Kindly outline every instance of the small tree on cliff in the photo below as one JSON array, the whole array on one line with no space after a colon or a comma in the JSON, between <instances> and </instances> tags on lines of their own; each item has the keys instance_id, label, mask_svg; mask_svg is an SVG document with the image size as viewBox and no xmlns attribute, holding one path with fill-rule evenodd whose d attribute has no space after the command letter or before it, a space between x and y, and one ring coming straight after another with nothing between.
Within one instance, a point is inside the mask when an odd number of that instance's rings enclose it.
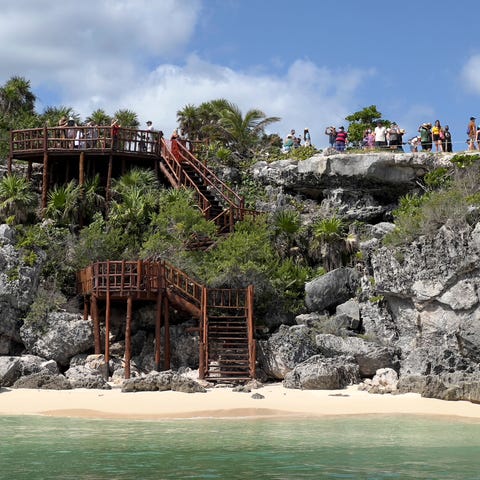
<instances>
[{"instance_id":1,"label":"small tree on cliff","mask_svg":"<svg viewBox=\"0 0 480 480\"><path fill-rule=\"evenodd\" d=\"M376 126L377 121L381 121L384 125L389 126L391 122L390 121L381 119L382 115L377 109L376 105L371 105L344 118L349 122L348 135L349 142L357 143L362 141L365 130L369 128L373 130Z\"/></svg>"}]
</instances>

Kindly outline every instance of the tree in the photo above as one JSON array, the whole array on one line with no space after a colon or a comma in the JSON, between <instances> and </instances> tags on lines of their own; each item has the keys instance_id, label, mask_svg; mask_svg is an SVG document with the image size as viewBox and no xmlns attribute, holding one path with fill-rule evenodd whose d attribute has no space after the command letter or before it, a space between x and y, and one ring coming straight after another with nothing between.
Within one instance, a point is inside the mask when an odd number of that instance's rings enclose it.
<instances>
[{"instance_id":1,"label":"tree","mask_svg":"<svg viewBox=\"0 0 480 480\"><path fill-rule=\"evenodd\" d=\"M220 131L224 133L224 139L231 148L243 156L252 152L253 147L259 143L264 132L264 128L270 124L279 121L280 117L267 117L265 113L258 109L254 109L248 110L244 117L238 106L232 103L228 102L219 112L219 125Z\"/></svg>"},{"instance_id":2,"label":"tree","mask_svg":"<svg viewBox=\"0 0 480 480\"><path fill-rule=\"evenodd\" d=\"M44 110L40 117L42 124L52 127L57 126L59 121L62 117L69 118L73 118L77 124L80 123L80 116L76 113L72 107L62 106L57 107L53 106L47 106Z\"/></svg>"},{"instance_id":3,"label":"tree","mask_svg":"<svg viewBox=\"0 0 480 480\"><path fill-rule=\"evenodd\" d=\"M71 228L77 224L79 218L80 208L81 189L73 179L68 184L64 185L55 186L48 194L47 206L44 213L46 217L51 219L61 226L70 226Z\"/></svg>"},{"instance_id":4,"label":"tree","mask_svg":"<svg viewBox=\"0 0 480 480\"><path fill-rule=\"evenodd\" d=\"M0 183L0 216L3 222L10 217L14 218L15 223L23 223L32 211L36 201L36 197L33 192L31 183L23 177L14 174L3 177Z\"/></svg>"},{"instance_id":5,"label":"tree","mask_svg":"<svg viewBox=\"0 0 480 480\"><path fill-rule=\"evenodd\" d=\"M387 127L390 125L390 121L381 119L382 115L377 109L376 105L371 105L344 118L350 123L348 130L348 140L353 143L361 142L363 138L365 130L369 128L373 130L376 126L377 122L380 121Z\"/></svg>"},{"instance_id":6,"label":"tree","mask_svg":"<svg viewBox=\"0 0 480 480\"><path fill-rule=\"evenodd\" d=\"M325 218L317 222L313 226L313 238L310 244L310 253L312 257L321 259L325 270L329 271L343 266L355 252L357 248L357 241L355 236L347 233L347 227L343 220L335 216L329 218Z\"/></svg>"},{"instance_id":7,"label":"tree","mask_svg":"<svg viewBox=\"0 0 480 480\"><path fill-rule=\"evenodd\" d=\"M187 104L183 109L177 111L177 121L181 132L191 140L199 140L201 137L200 126L201 128L201 121L199 112L198 108L191 104Z\"/></svg>"},{"instance_id":8,"label":"tree","mask_svg":"<svg viewBox=\"0 0 480 480\"><path fill-rule=\"evenodd\" d=\"M0 111L2 115L11 118L23 115L21 114L35 115L35 105L36 97L31 90L30 82L23 77L19 76L12 76L0 89Z\"/></svg>"},{"instance_id":9,"label":"tree","mask_svg":"<svg viewBox=\"0 0 480 480\"><path fill-rule=\"evenodd\" d=\"M96 125L101 126L111 125L112 119L103 109L98 109L94 111L86 118L87 123L88 122L92 122Z\"/></svg>"},{"instance_id":10,"label":"tree","mask_svg":"<svg viewBox=\"0 0 480 480\"><path fill-rule=\"evenodd\" d=\"M134 111L126 109L119 109L114 113L114 117L118 120L121 126L125 128L137 128L140 124L138 119L138 115Z\"/></svg>"}]
</instances>

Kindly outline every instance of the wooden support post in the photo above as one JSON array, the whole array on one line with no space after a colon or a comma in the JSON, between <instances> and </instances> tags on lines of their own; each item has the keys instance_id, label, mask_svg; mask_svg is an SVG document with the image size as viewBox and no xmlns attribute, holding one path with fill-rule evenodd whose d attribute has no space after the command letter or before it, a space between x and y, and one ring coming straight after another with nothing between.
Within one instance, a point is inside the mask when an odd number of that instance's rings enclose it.
<instances>
[{"instance_id":1,"label":"wooden support post","mask_svg":"<svg viewBox=\"0 0 480 480\"><path fill-rule=\"evenodd\" d=\"M125 340L125 379L129 379L131 372L130 367L131 369L131 327L132 319L133 301L133 297L129 296L127 299L127 313L126 317Z\"/></svg>"},{"instance_id":2,"label":"wooden support post","mask_svg":"<svg viewBox=\"0 0 480 480\"><path fill-rule=\"evenodd\" d=\"M201 311L199 339L199 378L204 379L207 372L208 367L207 362L208 364L208 310L207 305L208 295L207 288L202 286L201 299Z\"/></svg>"},{"instance_id":3,"label":"wooden support post","mask_svg":"<svg viewBox=\"0 0 480 480\"><path fill-rule=\"evenodd\" d=\"M30 181L32 176L32 161L30 160L28 161L27 172L27 180Z\"/></svg>"},{"instance_id":4,"label":"wooden support post","mask_svg":"<svg viewBox=\"0 0 480 480\"><path fill-rule=\"evenodd\" d=\"M113 157L111 153L109 156L108 166L107 177L106 191L106 195L107 209L111 200L111 184L112 180L113 164Z\"/></svg>"},{"instance_id":5,"label":"wooden support post","mask_svg":"<svg viewBox=\"0 0 480 480\"><path fill-rule=\"evenodd\" d=\"M164 369L169 371L170 367L170 347L169 312L169 301L167 295L164 298Z\"/></svg>"},{"instance_id":6,"label":"wooden support post","mask_svg":"<svg viewBox=\"0 0 480 480\"><path fill-rule=\"evenodd\" d=\"M83 320L86 321L88 320L89 310L89 301L86 295L83 299L84 301L83 316Z\"/></svg>"},{"instance_id":7,"label":"wooden support post","mask_svg":"<svg viewBox=\"0 0 480 480\"><path fill-rule=\"evenodd\" d=\"M248 337L249 359L249 370L251 378L255 378L256 374L256 345L254 337L254 320L253 316L254 294L254 288L252 284L247 287L247 325Z\"/></svg>"},{"instance_id":8,"label":"wooden support post","mask_svg":"<svg viewBox=\"0 0 480 480\"><path fill-rule=\"evenodd\" d=\"M159 287L158 290L156 308L155 336L155 367L156 371L160 371L161 353L161 322L163 303L163 292Z\"/></svg>"},{"instance_id":9,"label":"wooden support post","mask_svg":"<svg viewBox=\"0 0 480 480\"><path fill-rule=\"evenodd\" d=\"M79 184L82 188L85 182L85 152L82 151L80 154L79 161Z\"/></svg>"},{"instance_id":10,"label":"wooden support post","mask_svg":"<svg viewBox=\"0 0 480 480\"><path fill-rule=\"evenodd\" d=\"M107 282L106 305L105 330L105 362L107 369L108 373L108 366L110 357L109 356L109 345L110 329L111 307L110 279L110 263L111 262L107 261Z\"/></svg>"},{"instance_id":11,"label":"wooden support post","mask_svg":"<svg viewBox=\"0 0 480 480\"><path fill-rule=\"evenodd\" d=\"M96 295L91 295L91 312L93 323L94 344L95 354L101 354L101 345L100 330L100 326L98 310L98 303Z\"/></svg>"},{"instance_id":12,"label":"wooden support post","mask_svg":"<svg viewBox=\"0 0 480 480\"><path fill-rule=\"evenodd\" d=\"M49 179L48 168L49 170L48 153L44 151L43 161L43 165L42 188L42 217L43 215L43 211L46 209L47 205L47 198L49 183Z\"/></svg>"},{"instance_id":13,"label":"wooden support post","mask_svg":"<svg viewBox=\"0 0 480 480\"><path fill-rule=\"evenodd\" d=\"M9 155L7 161L7 173L10 175L12 173L13 153L13 144L14 146L13 137L13 132L10 132L10 141Z\"/></svg>"}]
</instances>

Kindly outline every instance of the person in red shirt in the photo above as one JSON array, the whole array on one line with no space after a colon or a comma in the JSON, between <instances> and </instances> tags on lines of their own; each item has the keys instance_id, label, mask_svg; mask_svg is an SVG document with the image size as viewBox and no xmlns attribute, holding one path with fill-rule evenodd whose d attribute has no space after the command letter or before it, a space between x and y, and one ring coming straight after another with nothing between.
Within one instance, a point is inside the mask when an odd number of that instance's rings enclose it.
<instances>
[{"instance_id":1,"label":"person in red shirt","mask_svg":"<svg viewBox=\"0 0 480 480\"><path fill-rule=\"evenodd\" d=\"M341 126L337 131L337 133L335 141L335 147L337 151L341 152L345 151L345 148L348 134L345 131L343 126Z\"/></svg>"}]
</instances>

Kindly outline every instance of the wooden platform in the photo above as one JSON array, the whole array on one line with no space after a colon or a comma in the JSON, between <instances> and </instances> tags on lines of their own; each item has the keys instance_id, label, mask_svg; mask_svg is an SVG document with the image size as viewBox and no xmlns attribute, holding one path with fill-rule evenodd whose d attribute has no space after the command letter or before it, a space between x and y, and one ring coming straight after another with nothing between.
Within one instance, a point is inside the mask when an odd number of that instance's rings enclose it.
<instances>
[{"instance_id":1,"label":"wooden platform","mask_svg":"<svg viewBox=\"0 0 480 480\"><path fill-rule=\"evenodd\" d=\"M105 362L109 361L109 341L111 306L113 299L126 301L125 341L125 377L130 378L131 342L131 329L134 301L156 301L155 344L155 363L157 370L161 368L161 359L160 330L163 324L165 328L163 364L164 369L170 369L169 307L172 306L191 315L198 320L198 327L194 329L199 335L199 377L215 381L242 381L255 377L255 363L256 349L254 335L253 302L253 286L242 289L225 289L209 288L200 284L166 261L140 261L111 261L94 263L78 273L78 291L84 298L84 313L85 319L91 318L94 324L95 353L102 353L98 302L105 301Z\"/></svg>"}]
</instances>

